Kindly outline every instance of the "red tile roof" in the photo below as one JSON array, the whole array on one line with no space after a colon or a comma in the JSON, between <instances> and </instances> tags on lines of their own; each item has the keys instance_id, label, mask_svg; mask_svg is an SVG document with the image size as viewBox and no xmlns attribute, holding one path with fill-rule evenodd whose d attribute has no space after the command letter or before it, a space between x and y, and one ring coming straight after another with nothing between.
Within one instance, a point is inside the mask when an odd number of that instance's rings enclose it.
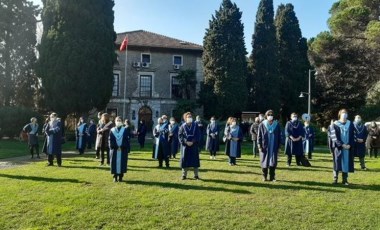
<instances>
[{"instance_id":1,"label":"red tile roof","mask_svg":"<svg viewBox=\"0 0 380 230\"><path fill-rule=\"evenodd\" d=\"M151 47L164 48L175 49L198 50L202 51L203 47L199 45L192 43L169 37L151 32L143 30L136 30L138 31L133 31L121 33L117 34L116 44L119 46L127 34L128 36L128 46L134 46Z\"/></svg>"}]
</instances>

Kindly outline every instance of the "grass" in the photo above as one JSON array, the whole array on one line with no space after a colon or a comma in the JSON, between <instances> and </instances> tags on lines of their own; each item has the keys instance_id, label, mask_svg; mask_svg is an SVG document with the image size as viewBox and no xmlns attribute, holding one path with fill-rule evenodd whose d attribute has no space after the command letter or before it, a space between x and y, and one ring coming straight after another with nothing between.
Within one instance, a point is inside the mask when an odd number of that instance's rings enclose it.
<instances>
[{"instance_id":1,"label":"grass","mask_svg":"<svg viewBox=\"0 0 380 230\"><path fill-rule=\"evenodd\" d=\"M202 152L201 159L200 181L189 179L182 182L178 160L171 160L171 169L160 169L156 167L158 163L151 159L150 144L142 151L133 151L129 158L128 172L123 183L112 183L112 178L107 167L99 167L92 151L83 156L75 155L64 155L63 167L45 167L45 162L37 161L27 165L0 170L0 229L379 229L380 159L367 159L367 166L371 171L357 171L349 176L350 186L332 185L331 157L325 153L317 153L312 161L313 168L285 167L285 157L281 154L277 175L277 183L261 182L259 161L248 154L251 146L247 143L244 147L243 159L237 159L238 166L228 166L226 156L219 152L218 160L209 160L207 154ZM4 155L4 149L0 149L0 156ZM13 143L14 147L18 148L19 143ZM134 143L133 149L138 149Z\"/></svg>"}]
</instances>

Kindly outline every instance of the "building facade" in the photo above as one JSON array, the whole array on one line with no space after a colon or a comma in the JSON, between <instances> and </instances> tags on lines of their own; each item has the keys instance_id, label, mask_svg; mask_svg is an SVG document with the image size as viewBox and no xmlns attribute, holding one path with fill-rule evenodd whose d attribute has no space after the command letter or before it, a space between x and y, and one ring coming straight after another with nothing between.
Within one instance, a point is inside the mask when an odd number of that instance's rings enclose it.
<instances>
[{"instance_id":1,"label":"building facade","mask_svg":"<svg viewBox=\"0 0 380 230\"><path fill-rule=\"evenodd\" d=\"M171 116L180 97L179 92L179 81L175 78L181 70L195 70L197 84L196 84L194 97L196 97L200 89L200 85L203 80L202 57L203 50L202 46L146 31L141 30L117 34L116 44L118 49L126 36L128 39L127 51L116 51L118 56L118 62L114 67L114 83L111 100L107 106L107 112L111 114L121 116L125 119L129 119L136 128L139 120L144 120L150 129L157 122L157 118L164 114ZM202 113L202 111L197 111L197 113Z\"/></svg>"}]
</instances>

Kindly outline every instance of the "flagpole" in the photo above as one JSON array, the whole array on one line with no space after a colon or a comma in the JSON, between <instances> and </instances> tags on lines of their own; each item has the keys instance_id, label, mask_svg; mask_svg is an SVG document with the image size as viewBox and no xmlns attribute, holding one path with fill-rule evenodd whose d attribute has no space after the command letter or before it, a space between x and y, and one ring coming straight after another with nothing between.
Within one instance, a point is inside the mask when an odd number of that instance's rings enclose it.
<instances>
[{"instance_id":1,"label":"flagpole","mask_svg":"<svg viewBox=\"0 0 380 230\"><path fill-rule=\"evenodd\" d=\"M128 45L126 46L125 55L125 68L124 73L125 71L124 82L124 91L123 108L123 119L126 119L125 112L126 114L126 89L127 83L126 85L127 79L127 55ZM128 39L128 36L125 37Z\"/></svg>"}]
</instances>

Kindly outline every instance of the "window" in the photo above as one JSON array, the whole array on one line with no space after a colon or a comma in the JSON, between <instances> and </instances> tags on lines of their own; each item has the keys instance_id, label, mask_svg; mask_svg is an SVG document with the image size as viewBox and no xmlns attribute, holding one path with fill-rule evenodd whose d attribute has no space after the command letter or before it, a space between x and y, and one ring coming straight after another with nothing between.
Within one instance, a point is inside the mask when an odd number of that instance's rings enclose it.
<instances>
[{"instance_id":1,"label":"window","mask_svg":"<svg viewBox=\"0 0 380 230\"><path fill-rule=\"evenodd\" d=\"M173 65L181 65L182 67L183 63L183 57L180 55L174 55L173 58Z\"/></svg>"},{"instance_id":2,"label":"window","mask_svg":"<svg viewBox=\"0 0 380 230\"><path fill-rule=\"evenodd\" d=\"M151 97L152 93L152 76L150 75L141 75L140 78L140 97Z\"/></svg>"},{"instance_id":3,"label":"window","mask_svg":"<svg viewBox=\"0 0 380 230\"><path fill-rule=\"evenodd\" d=\"M112 96L116 97L119 96L119 74L115 73L114 73L113 77L113 81Z\"/></svg>"},{"instance_id":4,"label":"window","mask_svg":"<svg viewBox=\"0 0 380 230\"><path fill-rule=\"evenodd\" d=\"M143 54L145 53L141 54L141 62L144 63L149 63L150 65L151 61L151 55L149 54Z\"/></svg>"},{"instance_id":5,"label":"window","mask_svg":"<svg viewBox=\"0 0 380 230\"><path fill-rule=\"evenodd\" d=\"M106 111L109 115L115 118L117 115L118 117L118 112L117 108L107 108Z\"/></svg>"},{"instance_id":6,"label":"window","mask_svg":"<svg viewBox=\"0 0 380 230\"><path fill-rule=\"evenodd\" d=\"M181 92L180 88L181 89L179 81L176 77L178 76L171 76L171 98L176 99L178 99L182 98Z\"/></svg>"}]
</instances>

